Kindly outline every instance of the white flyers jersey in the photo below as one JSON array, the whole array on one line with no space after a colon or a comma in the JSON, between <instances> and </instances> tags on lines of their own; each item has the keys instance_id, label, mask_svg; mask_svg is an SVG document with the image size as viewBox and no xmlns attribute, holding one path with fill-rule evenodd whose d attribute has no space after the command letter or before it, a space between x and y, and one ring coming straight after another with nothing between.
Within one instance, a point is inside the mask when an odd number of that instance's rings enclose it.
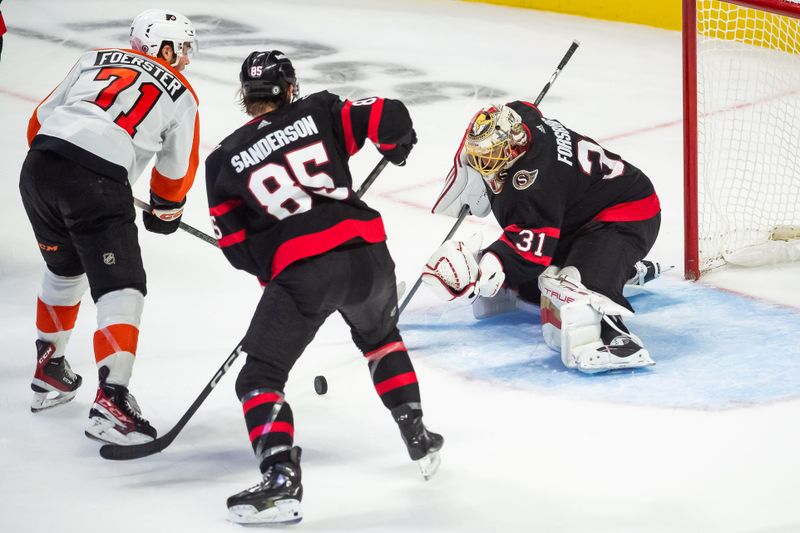
<instances>
[{"instance_id":1,"label":"white flyers jersey","mask_svg":"<svg viewBox=\"0 0 800 533\"><path fill-rule=\"evenodd\" d=\"M100 49L84 53L63 81L37 107L28 124L28 142L32 149L52 150L99 173L134 183L155 154L156 159L151 178L151 190L163 199L181 202L193 183L198 164L199 127L197 98L187 79L164 61L128 49Z\"/></svg>"}]
</instances>

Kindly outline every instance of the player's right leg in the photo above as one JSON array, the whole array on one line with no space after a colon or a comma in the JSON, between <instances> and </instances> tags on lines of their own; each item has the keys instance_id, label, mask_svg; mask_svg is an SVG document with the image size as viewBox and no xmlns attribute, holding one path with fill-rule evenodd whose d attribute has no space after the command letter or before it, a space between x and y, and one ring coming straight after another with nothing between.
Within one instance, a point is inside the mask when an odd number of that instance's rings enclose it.
<instances>
[{"instance_id":1,"label":"player's right leg","mask_svg":"<svg viewBox=\"0 0 800 533\"><path fill-rule=\"evenodd\" d=\"M429 479L435 474L440 462L439 452L443 445L444 440L442 436L427 429L422 420L422 410L419 386L414 368L397 326L397 298L394 265L385 242L354 249L349 252L351 258L352 278L359 280L359 284L340 311L351 329L353 340L365 356L375 389L384 405L391 413L400 430L401 435L411 459L417 462L425 479Z\"/></svg>"},{"instance_id":2,"label":"player's right leg","mask_svg":"<svg viewBox=\"0 0 800 533\"><path fill-rule=\"evenodd\" d=\"M550 293L568 292L577 286L579 294L584 288L590 291L585 297L578 294L572 296L552 299L543 290L542 303L543 331L548 338L548 309L561 314L560 320L552 321L551 325L558 323L561 335L562 360L569 367L577 366L581 371L591 373L622 368L630 368L654 364L641 339L630 332L623 322L623 316L632 316L633 309L623 294L623 288L630 277L630 266L642 260L652 247L660 228L660 215L643 221L619 223L596 223L587 227L584 232L575 237L562 263L566 266L555 276L540 276L539 285L548 284ZM562 301L572 301L569 305L561 306ZM566 348L573 344L582 348ZM557 335L550 335L554 342ZM571 316L565 319L565 312ZM591 331L591 338L585 337Z\"/></svg>"},{"instance_id":3,"label":"player's right leg","mask_svg":"<svg viewBox=\"0 0 800 533\"><path fill-rule=\"evenodd\" d=\"M65 355L67 344L77 318L81 298L88 286L82 265L59 212L57 191L50 185L50 181L59 171L60 160L46 152L33 151L28 154L22 168L20 179L20 190L24 206L34 232L39 248L47 266L37 299L36 326L37 330L36 351L36 367L31 387L34 392L30 410L36 412L65 403L73 399L82 381L81 377L72 371Z\"/></svg>"},{"instance_id":4,"label":"player's right leg","mask_svg":"<svg viewBox=\"0 0 800 533\"><path fill-rule=\"evenodd\" d=\"M303 495L300 463L301 449L294 445L294 420L292 410L284 395L284 388L291 369L321 325L334 309L326 301L328 294L315 269L315 262L327 263L324 256L288 268L267 285L241 346L248 356L236 382L236 393L242 404L248 436L261 473L261 481L256 485L231 496L227 501L229 521L247 525L256 525L300 522L302 518L301 502Z\"/></svg>"},{"instance_id":5,"label":"player's right leg","mask_svg":"<svg viewBox=\"0 0 800 533\"><path fill-rule=\"evenodd\" d=\"M129 185L97 173L63 158L60 162L60 176L50 184L58 191L60 212L88 279L89 287L97 309L97 329L94 334L93 345L99 380L96 396L89 413L89 421L85 432L88 437L104 442L119 444L136 444L150 441L156 437L156 431L143 416L136 400L128 390L138 343L139 327L146 291L146 279L138 242L132 193Z\"/></svg>"}]
</instances>

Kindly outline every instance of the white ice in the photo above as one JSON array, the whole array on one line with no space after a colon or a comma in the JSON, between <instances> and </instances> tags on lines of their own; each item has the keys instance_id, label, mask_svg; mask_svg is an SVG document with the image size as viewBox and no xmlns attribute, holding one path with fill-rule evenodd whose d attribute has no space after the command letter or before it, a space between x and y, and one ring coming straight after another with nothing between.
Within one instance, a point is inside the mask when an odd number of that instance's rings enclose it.
<instances>
[{"instance_id":1,"label":"white ice","mask_svg":"<svg viewBox=\"0 0 800 533\"><path fill-rule=\"evenodd\" d=\"M409 100L420 140L406 168L387 168L365 198L384 215L399 279L410 282L454 221L428 213L470 114L490 100L535 98L573 38L582 44L541 106L544 113L589 136L640 167L653 179L664 207L662 231L651 257L679 267L632 298L640 312L629 324L650 346L658 365L649 370L591 377L565 371L542 343L535 316L518 313L475 324L468 308L442 305L422 288L400 321L421 382L426 423L446 437L441 470L425 483L407 457L394 424L376 397L364 364L340 318L330 319L294 369L286 392L295 414L297 444L303 447L304 518L297 531L800 532L800 397L800 267L791 264L758 270L729 269L696 284L682 281L682 168L681 45L679 33L577 17L451 1L321 0L217 2L174 0L168 5L197 20L202 48L187 72L201 99L202 155L246 119L234 103L240 62L252 49L281 48L295 59L303 93L326 89L351 97L381 95ZM235 531L225 520L225 497L255 482L258 476L233 385L239 361L170 448L156 456L128 463L106 463L82 433L96 383L91 346L95 308L87 296L69 350L70 361L86 382L72 403L46 413L30 414L35 298L43 266L17 192L18 172L26 153L25 132L33 107L61 80L83 49L126 45L127 23L151 2L26 0L2 4L8 28L0 65L0 151L3 173L0 187L0 532L43 532ZM228 266L219 251L183 232L164 238L139 229L149 286L132 388L150 421L163 433L177 420L243 335L261 291L255 281ZM183 220L210 233L202 172L189 200ZM353 176L365 176L380 156L368 146L352 160ZM481 231L493 239L500 232L493 220L467 221L458 235ZM330 393L317 397L311 383L316 374L328 376ZM140 198L148 195L145 177L133 188Z\"/></svg>"}]
</instances>

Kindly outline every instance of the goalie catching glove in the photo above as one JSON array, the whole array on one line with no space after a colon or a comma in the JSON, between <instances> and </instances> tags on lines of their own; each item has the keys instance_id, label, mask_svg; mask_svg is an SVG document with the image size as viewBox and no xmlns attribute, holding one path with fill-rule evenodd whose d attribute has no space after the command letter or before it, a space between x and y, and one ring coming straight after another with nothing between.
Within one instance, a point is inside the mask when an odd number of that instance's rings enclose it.
<instances>
[{"instance_id":1,"label":"goalie catching glove","mask_svg":"<svg viewBox=\"0 0 800 533\"><path fill-rule=\"evenodd\" d=\"M482 234L475 234L467 242L455 240L445 241L431 256L423 269L422 280L437 296L446 301L461 300L465 299L471 301L477 296L494 297L505 282L505 274L501 263L493 253L485 253L478 262L478 254L482 240Z\"/></svg>"}]
</instances>

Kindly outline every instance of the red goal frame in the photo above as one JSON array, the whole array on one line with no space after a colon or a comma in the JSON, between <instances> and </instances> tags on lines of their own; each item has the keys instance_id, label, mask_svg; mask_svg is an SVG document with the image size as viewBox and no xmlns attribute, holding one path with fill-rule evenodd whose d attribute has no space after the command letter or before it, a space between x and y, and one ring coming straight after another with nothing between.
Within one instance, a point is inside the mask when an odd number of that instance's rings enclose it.
<instances>
[{"instance_id":1,"label":"red goal frame","mask_svg":"<svg viewBox=\"0 0 800 533\"><path fill-rule=\"evenodd\" d=\"M697 31L696 0L683 0L683 81L684 145L684 278L692 280L700 279L699 253L698 206L697 107ZM800 19L800 3L794 3L787 0L721 0L727 3Z\"/></svg>"}]
</instances>

